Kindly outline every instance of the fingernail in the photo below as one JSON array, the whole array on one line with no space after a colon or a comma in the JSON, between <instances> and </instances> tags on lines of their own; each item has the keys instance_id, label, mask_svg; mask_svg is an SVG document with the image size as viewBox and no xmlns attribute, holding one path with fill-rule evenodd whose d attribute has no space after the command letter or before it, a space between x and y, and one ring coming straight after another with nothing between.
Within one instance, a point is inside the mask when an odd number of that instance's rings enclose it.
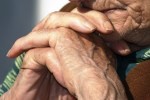
<instances>
[{"instance_id":1,"label":"fingernail","mask_svg":"<svg viewBox=\"0 0 150 100\"><path fill-rule=\"evenodd\" d=\"M107 32L112 32L114 30L113 27L109 21L107 21L104 23L104 27Z\"/></svg>"},{"instance_id":2,"label":"fingernail","mask_svg":"<svg viewBox=\"0 0 150 100\"><path fill-rule=\"evenodd\" d=\"M119 50L120 54L122 55L126 55L130 54L131 50L130 52L130 49L125 49L123 50Z\"/></svg>"},{"instance_id":3,"label":"fingernail","mask_svg":"<svg viewBox=\"0 0 150 100\"><path fill-rule=\"evenodd\" d=\"M111 42L111 47L116 53L120 55L125 56L131 53L131 51L127 43L123 40L120 40L116 41L112 43Z\"/></svg>"},{"instance_id":4,"label":"fingernail","mask_svg":"<svg viewBox=\"0 0 150 100\"><path fill-rule=\"evenodd\" d=\"M120 46L119 53L122 55L128 55L131 51L128 45L122 42L122 45Z\"/></svg>"},{"instance_id":5,"label":"fingernail","mask_svg":"<svg viewBox=\"0 0 150 100\"><path fill-rule=\"evenodd\" d=\"M8 58L10 55L11 50L9 50L6 55Z\"/></svg>"}]
</instances>

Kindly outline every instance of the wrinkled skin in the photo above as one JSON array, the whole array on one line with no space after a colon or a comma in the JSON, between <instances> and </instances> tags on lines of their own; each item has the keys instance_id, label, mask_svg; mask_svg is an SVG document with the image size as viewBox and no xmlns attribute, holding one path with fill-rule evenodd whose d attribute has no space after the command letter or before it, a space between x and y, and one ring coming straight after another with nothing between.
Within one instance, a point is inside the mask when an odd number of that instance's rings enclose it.
<instances>
[{"instance_id":1,"label":"wrinkled skin","mask_svg":"<svg viewBox=\"0 0 150 100\"><path fill-rule=\"evenodd\" d=\"M100 11L104 13L105 13L112 23L113 27L115 28L115 32L112 34L107 35L103 36L104 39L109 42L113 50L119 53L117 50L124 47L124 48L128 48L127 45L128 44L131 50L135 51L136 50L146 46L150 46L150 0L70 0L70 1L78 3L81 2L83 6L91 9Z\"/></svg>"},{"instance_id":2,"label":"wrinkled skin","mask_svg":"<svg viewBox=\"0 0 150 100\"><path fill-rule=\"evenodd\" d=\"M45 40L42 45L44 44L52 48L40 48L29 50L26 54L22 68L20 73L14 85L9 92L2 96L4 97L8 94L15 94L11 100L22 100L26 99L31 100L37 100L37 97L46 100L50 100L56 96L56 100L70 100L75 99L67 92L66 87L67 88L72 95L78 98L78 100L105 100L103 99L110 100L125 100L126 98L124 90L122 85L117 75L113 66L116 66L112 54L109 50L104 44L101 38L100 38L94 34L90 36L86 35L85 37L84 35L80 36L70 29L60 28L58 29L38 31L34 31L31 35L36 35L37 37L32 39L32 43L36 39L37 41L41 41L41 35ZM55 80L55 79L61 84L64 88L59 85ZM54 79L51 73L54 75ZM47 66L48 70L45 67Z\"/></svg>"},{"instance_id":3,"label":"wrinkled skin","mask_svg":"<svg viewBox=\"0 0 150 100\"><path fill-rule=\"evenodd\" d=\"M63 87L59 84L58 83L54 78L52 74L45 68L41 65L37 66L40 67L41 67L39 71L39 68L34 67L34 69L30 68L21 69L16 81L14 85L10 90L0 97L0 100L76 100L68 91L68 90ZM31 54L33 55L35 51L40 50L42 49L34 49L36 50L31 50L30 53ZM33 62L33 64L29 67L31 67L35 66ZM45 50L47 49L41 51L46 51L49 49ZM34 57L33 58L30 57L32 60ZM28 56L27 54L26 58Z\"/></svg>"},{"instance_id":4,"label":"wrinkled skin","mask_svg":"<svg viewBox=\"0 0 150 100\"><path fill-rule=\"evenodd\" d=\"M149 17L147 17L149 14L150 13L145 11L149 11L145 9L149 9L147 6L150 3L144 3L150 1L142 1L142 3L139 3L139 1L135 2L140 4L146 4L143 6L146 8L142 8L145 10L141 10L143 11L142 19L139 25L139 21L137 21L141 18L139 18L140 14L135 14L138 12L140 12L138 6L135 3L135 8L137 7L138 9L130 9L129 5L127 3L126 7L121 7L123 6L119 4L116 6L111 7L113 8L106 7L100 8L100 6L93 6L95 7L94 9L104 12L105 14L110 20L116 31L112 34L110 34L106 36L104 34L103 38L107 41L112 43L112 45L116 45L115 43L121 40L122 39L126 41L127 42L132 42L128 44L130 44L130 47L132 43L132 45L131 50L133 46L134 49L138 49L137 46L145 46L149 45L150 41L149 43ZM86 6L90 8L93 8L90 5L86 4L83 5ZM132 4L131 2L131 8L134 6L133 2ZM129 14L131 17L131 15L133 16L130 20ZM95 28L91 28L91 32L93 29ZM138 34L141 32L143 34ZM135 46L136 44L136 47L137 48L134 48ZM136 28L136 32L134 32L135 30ZM134 12L136 13L131 13ZM143 21L146 20L148 21ZM99 30L102 31L104 30ZM127 2L126 0L125 2ZM88 3L87 1L86 3ZM111 39L110 37L111 35ZM144 40L143 38L144 36ZM94 5L94 2L93 3ZM127 24L124 24L125 23ZM121 26L123 27L120 27ZM112 38L113 37L115 38Z\"/></svg>"}]
</instances>

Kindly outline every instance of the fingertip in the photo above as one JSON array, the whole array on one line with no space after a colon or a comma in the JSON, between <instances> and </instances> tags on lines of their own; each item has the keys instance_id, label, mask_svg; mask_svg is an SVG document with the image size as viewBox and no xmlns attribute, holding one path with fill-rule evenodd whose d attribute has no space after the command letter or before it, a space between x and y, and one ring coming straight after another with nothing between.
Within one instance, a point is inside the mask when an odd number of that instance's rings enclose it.
<instances>
[{"instance_id":1,"label":"fingertip","mask_svg":"<svg viewBox=\"0 0 150 100\"><path fill-rule=\"evenodd\" d=\"M15 58L16 56L14 52L13 54L11 49L7 52L6 56L9 58Z\"/></svg>"},{"instance_id":2,"label":"fingertip","mask_svg":"<svg viewBox=\"0 0 150 100\"><path fill-rule=\"evenodd\" d=\"M11 50L9 50L6 55L7 57L11 58L11 52L10 54Z\"/></svg>"},{"instance_id":3,"label":"fingertip","mask_svg":"<svg viewBox=\"0 0 150 100\"><path fill-rule=\"evenodd\" d=\"M22 50L18 50L21 49L13 45L9 51L7 52L6 56L9 58L14 58L20 55Z\"/></svg>"},{"instance_id":4,"label":"fingertip","mask_svg":"<svg viewBox=\"0 0 150 100\"><path fill-rule=\"evenodd\" d=\"M125 56L129 55L131 52L131 51L128 45L125 41L121 40L122 41L119 41L112 43L110 47L111 47L114 52L120 55Z\"/></svg>"},{"instance_id":5,"label":"fingertip","mask_svg":"<svg viewBox=\"0 0 150 100\"><path fill-rule=\"evenodd\" d=\"M114 31L114 29L111 23L109 22L111 21L101 21L97 22L97 25L96 26L98 31L102 33L101 34L105 35L106 33L106 35L109 34L113 33Z\"/></svg>"},{"instance_id":6,"label":"fingertip","mask_svg":"<svg viewBox=\"0 0 150 100\"><path fill-rule=\"evenodd\" d=\"M122 49L124 50L119 50L118 53L119 55L126 56L130 54L132 52L128 49Z\"/></svg>"},{"instance_id":7,"label":"fingertip","mask_svg":"<svg viewBox=\"0 0 150 100\"><path fill-rule=\"evenodd\" d=\"M105 21L107 22L104 22L103 26L106 32L104 33L108 34L113 32L114 30L113 26L112 25L109 21Z\"/></svg>"}]
</instances>

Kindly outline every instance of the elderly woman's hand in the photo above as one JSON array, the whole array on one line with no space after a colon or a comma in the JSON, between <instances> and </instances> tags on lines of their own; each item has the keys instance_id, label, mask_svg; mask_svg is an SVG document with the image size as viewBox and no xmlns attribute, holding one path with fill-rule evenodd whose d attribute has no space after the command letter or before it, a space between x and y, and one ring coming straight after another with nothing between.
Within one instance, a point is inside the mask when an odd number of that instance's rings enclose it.
<instances>
[{"instance_id":1,"label":"elderly woman's hand","mask_svg":"<svg viewBox=\"0 0 150 100\"><path fill-rule=\"evenodd\" d=\"M62 76L62 72L61 70L59 61L55 52L53 49L54 48L35 48L37 49L32 49L27 52L23 60L23 63L21 67L20 71L14 84L7 92L0 97L0 100L75 100L75 98L69 93L67 89L63 87L64 85ZM57 79L58 81L55 80ZM54 77L55 75L55 79ZM58 82L59 80L59 84Z\"/></svg>"},{"instance_id":2,"label":"elderly woman's hand","mask_svg":"<svg viewBox=\"0 0 150 100\"><path fill-rule=\"evenodd\" d=\"M23 92L18 92L22 94L17 95L15 96L20 96L24 97L24 93L27 93L27 95L32 95L36 96L37 91L42 88L37 88L35 87L40 85L40 81L39 83L38 80L43 79L45 80L47 78L39 78L45 76L38 73L41 71L43 71L44 67L45 65L54 76L57 81L63 86L68 89L70 93L80 100L94 100L105 99L122 100L126 99L125 93L122 85L113 67L114 66L115 66L114 60L111 53L107 47L106 48L101 38L98 37L93 34L91 36L85 35L80 35L77 33L69 29L63 28L56 28L58 29L45 30L35 31L31 32L31 34L26 36L21 40L25 42L24 43L23 46L16 48L18 40L10 52L11 53L16 52L19 50L23 50L26 48L21 48L27 45L26 50L29 49L33 48L33 46L28 44L33 43L34 43L34 47L39 46L43 47L45 46L50 47L54 50L52 55L51 53L48 54L46 53L51 51L50 48L48 49L41 48L41 50L44 49L44 51L40 51L40 49L34 49L30 51L30 49L27 53L24 59L23 67L21 67L25 70L35 70L36 73L37 71L37 76L34 76L36 81L32 80L32 74L26 73L28 81L27 80L27 84L25 85L30 87L26 89L23 89ZM22 82L19 84L15 85L16 87L15 91L20 91L18 86L24 86L20 84L24 82L24 78L20 78L19 82ZM47 85L51 86L51 84L49 83L42 83ZM31 59L26 56L32 56ZM37 42L41 41L40 44ZM44 91L39 92L42 93L40 92L45 93ZM32 54L37 54L38 55L34 55ZM34 82L29 82L29 81L33 81Z\"/></svg>"},{"instance_id":3,"label":"elderly woman's hand","mask_svg":"<svg viewBox=\"0 0 150 100\"><path fill-rule=\"evenodd\" d=\"M81 3L83 7L89 8L93 10L97 10L104 13L110 20L112 24L115 29L115 33L114 31L113 33L108 35L104 35L102 34L105 41L109 42L109 44L112 48L115 51L120 54L126 54L130 53L130 51L139 49L143 47L150 46L150 5L150 0L70 0L70 1L78 3Z\"/></svg>"},{"instance_id":4,"label":"elderly woman's hand","mask_svg":"<svg viewBox=\"0 0 150 100\"><path fill-rule=\"evenodd\" d=\"M33 39L29 36L34 36L31 34L35 32L33 31L37 31L51 29L56 29L61 27L65 27L69 29L71 29L78 32L82 34L88 34L92 33L96 30L104 34L108 34L113 32L113 26L112 26L110 21L109 20L104 14L97 11L84 9L81 9L81 11L76 9L75 9L71 12L57 12L51 13L46 17L39 23L33 28L32 32L28 34L28 39L23 39L24 37L18 39L12 47L11 50L15 51L13 53L9 52L8 55L10 57L16 57L24 50L28 50L29 48L36 47L45 47L48 45L42 45L44 39L41 41L36 41L36 43L31 41L31 42L27 44L29 45L25 45L26 42L28 42L28 40L32 40ZM101 19L99 20L97 22L97 19ZM35 37L37 37L35 33Z\"/></svg>"}]
</instances>

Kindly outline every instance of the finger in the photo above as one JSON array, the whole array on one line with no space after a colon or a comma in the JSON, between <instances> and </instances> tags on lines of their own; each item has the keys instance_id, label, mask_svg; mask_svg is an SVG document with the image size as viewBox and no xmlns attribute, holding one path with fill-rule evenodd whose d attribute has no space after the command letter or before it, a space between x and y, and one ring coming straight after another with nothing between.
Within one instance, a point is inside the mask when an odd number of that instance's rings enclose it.
<instances>
[{"instance_id":1,"label":"finger","mask_svg":"<svg viewBox=\"0 0 150 100\"><path fill-rule=\"evenodd\" d=\"M76 8L71 12L79 14L83 16L89 20L90 22L96 26L97 30L103 34L105 34L110 33L114 30L112 25L110 21L106 15L100 12L92 10L90 10L82 8Z\"/></svg>"},{"instance_id":2,"label":"finger","mask_svg":"<svg viewBox=\"0 0 150 100\"><path fill-rule=\"evenodd\" d=\"M23 62L22 68L25 69L29 69L37 71L39 71L39 72L46 67L48 68L50 72L54 75L56 79L60 84L64 86L63 78L62 76L61 65L54 50L51 48L35 48L37 49L32 49L27 52Z\"/></svg>"},{"instance_id":3,"label":"finger","mask_svg":"<svg viewBox=\"0 0 150 100\"><path fill-rule=\"evenodd\" d=\"M40 22L33 30L34 31L42 29L48 29L61 27L65 27L70 28L82 33L90 33L94 31L96 29L94 25L91 23L85 18L84 17L77 14L66 12L55 12L50 14L44 19L42 19L44 20Z\"/></svg>"},{"instance_id":4,"label":"finger","mask_svg":"<svg viewBox=\"0 0 150 100\"><path fill-rule=\"evenodd\" d=\"M47 29L38 31L33 31L29 34L17 40L7 54L7 56L11 58L19 56L21 53L32 48L38 47L42 48L40 47L55 47L57 41L65 36L66 33L72 33L73 31L69 29L65 28L56 28L58 29L45 30Z\"/></svg>"},{"instance_id":5,"label":"finger","mask_svg":"<svg viewBox=\"0 0 150 100\"><path fill-rule=\"evenodd\" d=\"M118 41L114 41L116 42L109 43L109 45L114 52L120 55L124 55L123 56L127 55L131 53L131 50L128 45L124 40L120 40Z\"/></svg>"},{"instance_id":6,"label":"finger","mask_svg":"<svg viewBox=\"0 0 150 100\"><path fill-rule=\"evenodd\" d=\"M62 75L59 74L61 74L61 70L59 65L59 61L58 63L57 60L55 53L52 49L48 48L36 48L38 49L33 49L27 52L24 58L24 60L19 74L16 80L14 85L13 85L12 89L14 89L16 94L17 99L22 100L23 97L24 99L24 95L26 95L28 100L35 100L33 99L37 98L37 94L39 93L38 89L39 90L42 84L45 85L47 85L44 83L49 83L49 80L51 75L45 67L47 67L53 74L59 82L63 85L63 81L61 80ZM47 93L45 93L45 98L46 96ZM42 91L41 89L40 91Z\"/></svg>"},{"instance_id":7,"label":"finger","mask_svg":"<svg viewBox=\"0 0 150 100\"><path fill-rule=\"evenodd\" d=\"M41 31L36 31L32 32L29 34L25 36L20 38L17 40L16 41L12 47L7 54L7 56L13 58L13 57L17 57L19 55L23 52L29 49L36 47L47 47L49 46L49 37L50 38L53 40L50 40L51 41L53 41L53 42L52 44L52 42L51 43L51 47L52 45L54 42L55 43L55 36L57 37L55 33L57 31L55 30L50 30L52 31L48 30L43 30Z\"/></svg>"}]
</instances>

